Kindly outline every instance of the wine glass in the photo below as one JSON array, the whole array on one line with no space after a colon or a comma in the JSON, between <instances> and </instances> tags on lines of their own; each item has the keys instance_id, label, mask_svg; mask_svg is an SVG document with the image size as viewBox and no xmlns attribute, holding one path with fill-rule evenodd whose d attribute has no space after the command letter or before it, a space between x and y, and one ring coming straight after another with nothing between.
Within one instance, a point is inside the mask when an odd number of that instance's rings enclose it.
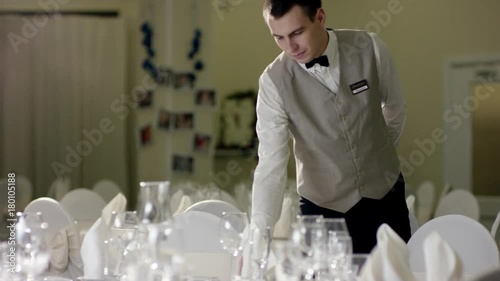
<instances>
[{"instance_id":1,"label":"wine glass","mask_svg":"<svg viewBox=\"0 0 500 281\"><path fill-rule=\"evenodd\" d=\"M16 253L17 259L16 270L19 274L24 276L26 280L35 280L36 276L40 275L43 271L47 269L50 259L50 250L45 239L45 233L48 227L48 223L44 222L42 217L41 212L33 213L25 213L17 212L16 235Z\"/></svg>"},{"instance_id":2,"label":"wine glass","mask_svg":"<svg viewBox=\"0 0 500 281\"><path fill-rule=\"evenodd\" d=\"M253 261L257 267L257 269L252 271L252 273L258 272L257 280L264 280L270 253L272 237L271 228L267 227L263 229L259 229L258 227L252 227L250 233L250 244L249 242L252 263Z\"/></svg>"},{"instance_id":3,"label":"wine glass","mask_svg":"<svg viewBox=\"0 0 500 281\"><path fill-rule=\"evenodd\" d=\"M232 276L231 274L232 281L236 276L241 276L243 267L239 266L247 236L248 220L247 213L243 212L223 212L219 225L220 242L222 245L223 249L230 253L233 257L232 268Z\"/></svg>"},{"instance_id":4,"label":"wine glass","mask_svg":"<svg viewBox=\"0 0 500 281\"><path fill-rule=\"evenodd\" d=\"M119 255L115 270L114 272L116 276L121 276L125 271L127 264L127 259L130 252L129 246L134 239L136 235L138 226L138 220L137 215L135 211L128 211L124 212L118 213L112 218L110 225L110 235L112 240L116 241L117 245L120 250L120 255Z\"/></svg>"},{"instance_id":5,"label":"wine glass","mask_svg":"<svg viewBox=\"0 0 500 281\"><path fill-rule=\"evenodd\" d=\"M171 216L168 204L169 200L168 192L170 187L170 181L159 181L157 182L140 182L140 196L138 211L138 216L140 224L161 223L170 220Z\"/></svg>"},{"instance_id":6,"label":"wine glass","mask_svg":"<svg viewBox=\"0 0 500 281\"><path fill-rule=\"evenodd\" d=\"M292 225L292 234L290 240L291 246L297 249L297 254L295 255L296 263L300 266L306 280L312 280L322 265L322 252L325 242L326 233L323 216L301 216L296 223Z\"/></svg>"}]
</instances>

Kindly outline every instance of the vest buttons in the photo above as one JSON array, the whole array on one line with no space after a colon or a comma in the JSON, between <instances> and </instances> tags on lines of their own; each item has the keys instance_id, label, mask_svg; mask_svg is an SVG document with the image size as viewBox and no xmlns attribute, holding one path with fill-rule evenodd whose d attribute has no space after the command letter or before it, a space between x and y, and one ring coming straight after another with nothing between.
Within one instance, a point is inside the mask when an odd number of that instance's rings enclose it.
<instances>
[{"instance_id":1,"label":"vest buttons","mask_svg":"<svg viewBox=\"0 0 500 281\"><path fill-rule=\"evenodd\" d=\"M358 145L355 144L351 145L351 149L354 150L358 149L357 148L357 146ZM359 157L357 157L358 159L359 161Z\"/></svg>"},{"instance_id":2,"label":"vest buttons","mask_svg":"<svg viewBox=\"0 0 500 281\"><path fill-rule=\"evenodd\" d=\"M347 119L347 115L342 115L341 117L343 121L346 121Z\"/></svg>"},{"instance_id":3,"label":"vest buttons","mask_svg":"<svg viewBox=\"0 0 500 281\"><path fill-rule=\"evenodd\" d=\"M340 105L344 104L343 103L343 102L339 97L337 100L337 104Z\"/></svg>"}]
</instances>

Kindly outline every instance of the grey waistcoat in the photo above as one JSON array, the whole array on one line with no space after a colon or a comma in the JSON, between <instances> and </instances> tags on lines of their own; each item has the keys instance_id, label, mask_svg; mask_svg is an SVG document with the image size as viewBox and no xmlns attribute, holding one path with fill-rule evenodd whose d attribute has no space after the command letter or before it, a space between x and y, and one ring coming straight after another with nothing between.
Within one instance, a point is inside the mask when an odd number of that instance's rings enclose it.
<instances>
[{"instance_id":1,"label":"grey waistcoat","mask_svg":"<svg viewBox=\"0 0 500 281\"><path fill-rule=\"evenodd\" d=\"M382 114L379 90L379 82L372 40L366 32L349 30L336 30L340 68L339 89L337 93L331 91L311 75L292 59L283 53L269 66L268 72L280 95L289 121L289 130L293 139L293 144L296 163L298 193L303 197L322 207L345 213L363 197L380 199L390 190L396 181L400 171L398 159ZM366 79L369 89L353 94L350 86Z\"/></svg>"}]
</instances>

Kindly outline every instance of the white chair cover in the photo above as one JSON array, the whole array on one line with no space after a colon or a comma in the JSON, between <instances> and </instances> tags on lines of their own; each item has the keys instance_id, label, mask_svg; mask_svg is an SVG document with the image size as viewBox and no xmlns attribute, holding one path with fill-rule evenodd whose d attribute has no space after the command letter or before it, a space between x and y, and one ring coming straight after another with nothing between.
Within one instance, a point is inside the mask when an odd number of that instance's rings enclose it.
<instances>
[{"instance_id":1,"label":"white chair cover","mask_svg":"<svg viewBox=\"0 0 500 281\"><path fill-rule=\"evenodd\" d=\"M498 231L498 228L500 224L500 211L499 211L493 224L492 225L491 232L490 232L493 238L496 240L496 236Z\"/></svg>"},{"instance_id":2,"label":"white chair cover","mask_svg":"<svg viewBox=\"0 0 500 281\"><path fill-rule=\"evenodd\" d=\"M60 202L77 221L82 220L97 220L101 215L101 211L107 205L103 198L93 191L88 189L83 188L79 188L71 191L64 195Z\"/></svg>"},{"instance_id":3,"label":"white chair cover","mask_svg":"<svg viewBox=\"0 0 500 281\"><path fill-rule=\"evenodd\" d=\"M66 178L56 178L52 183L46 196L57 200L60 201L65 194L71 189L71 183L69 177L64 177Z\"/></svg>"},{"instance_id":4,"label":"white chair cover","mask_svg":"<svg viewBox=\"0 0 500 281\"><path fill-rule=\"evenodd\" d=\"M196 203L192 205L185 210L185 212L189 212L193 211L204 212L212 214L220 218L221 217L223 212L241 212L239 209L227 202L219 200L205 200Z\"/></svg>"},{"instance_id":5,"label":"white chair cover","mask_svg":"<svg viewBox=\"0 0 500 281\"><path fill-rule=\"evenodd\" d=\"M486 228L476 221L470 218L460 215L446 215L434 219L421 226L410 239L407 245L410 252L410 266L413 272L425 272L425 262L423 248L424 241L431 232L437 232L455 251L462 261L464 269L464 274L469 275L477 274L496 267L500 267L499 252L495 242Z\"/></svg>"},{"instance_id":6,"label":"white chair cover","mask_svg":"<svg viewBox=\"0 0 500 281\"><path fill-rule=\"evenodd\" d=\"M121 193L121 190L119 186L113 181L109 179L103 179L95 183L92 189L94 191L102 197L106 202L110 202L117 194Z\"/></svg>"},{"instance_id":7,"label":"white chair cover","mask_svg":"<svg viewBox=\"0 0 500 281\"><path fill-rule=\"evenodd\" d=\"M74 279L81 276L83 272L83 264L80 255L81 240L77 232L76 226L72 217L63 207L60 203L53 199L44 197L36 199L27 205L24 211L27 213L36 213L40 211L43 221L48 223L48 228L46 232L46 238L52 247L51 268L49 274Z\"/></svg>"},{"instance_id":8,"label":"white chair cover","mask_svg":"<svg viewBox=\"0 0 500 281\"><path fill-rule=\"evenodd\" d=\"M475 220L479 222L480 216L480 212L478 200L476 198L470 191L458 189L450 192L443 197L439 202L435 213L435 217L451 214L456 214L466 216Z\"/></svg>"},{"instance_id":9,"label":"white chair cover","mask_svg":"<svg viewBox=\"0 0 500 281\"><path fill-rule=\"evenodd\" d=\"M417 206L418 204L417 211L416 215L419 225L422 225L431 219L433 213L435 200L435 189L434 184L430 181L426 181L421 184L417 190L416 196Z\"/></svg>"}]
</instances>

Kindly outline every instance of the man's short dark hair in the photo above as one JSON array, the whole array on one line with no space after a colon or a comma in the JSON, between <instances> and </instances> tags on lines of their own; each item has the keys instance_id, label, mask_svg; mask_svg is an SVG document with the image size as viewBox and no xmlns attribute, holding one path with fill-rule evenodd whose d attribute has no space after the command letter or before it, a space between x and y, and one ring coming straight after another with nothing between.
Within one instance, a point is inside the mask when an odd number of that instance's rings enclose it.
<instances>
[{"instance_id":1,"label":"man's short dark hair","mask_svg":"<svg viewBox=\"0 0 500 281\"><path fill-rule=\"evenodd\" d=\"M268 13L272 16L279 19L291 10L293 6L297 5L302 8L303 12L309 17L311 21L314 21L317 10L323 6L321 0L265 0L264 3L263 10L264 14Z\"/></svg>"}]
</instances>

